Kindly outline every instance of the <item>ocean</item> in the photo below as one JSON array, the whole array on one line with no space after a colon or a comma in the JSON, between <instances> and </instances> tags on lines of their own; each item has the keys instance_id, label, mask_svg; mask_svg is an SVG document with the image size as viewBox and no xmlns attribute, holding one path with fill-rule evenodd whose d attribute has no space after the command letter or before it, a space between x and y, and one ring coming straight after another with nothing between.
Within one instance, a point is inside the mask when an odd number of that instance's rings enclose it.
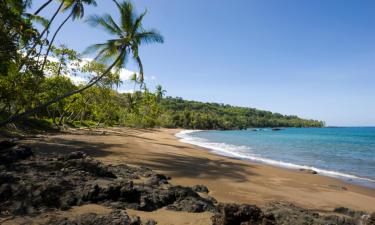
<instances>
[{"instance_id":1,"label":"ocean","mask_svg":"<svg viewBox=\"0 0 375 225\"><path fill-rule=\"evenodd\" d=\"M236 131L209 131L187 130L182 131L176 135L181 141L203 147L209 149L213 152L225 156L288 168L295 169L311 169L319 172L317 174L338 178L348 182L372 188L375 188L375 127L350 127L346 128L286 128L279 131L274 131L269 128L252 129Z\"/></svg>"}]
</instances>

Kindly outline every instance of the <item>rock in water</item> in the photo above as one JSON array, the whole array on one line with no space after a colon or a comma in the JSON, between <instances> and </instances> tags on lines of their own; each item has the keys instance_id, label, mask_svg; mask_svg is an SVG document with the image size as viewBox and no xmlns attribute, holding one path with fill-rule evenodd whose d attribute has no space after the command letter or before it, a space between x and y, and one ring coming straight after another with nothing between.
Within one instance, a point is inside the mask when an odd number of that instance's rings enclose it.
<instances>
[{"instance_id":1,"label":"rock in water","mask_svg":"<svg viewBox=\"0 0 375 225\"><path fill-rule=\"evenodd\" d=\"M309 169L299 169L299 171L304 172L310 174L315 174L313 175L318 174L315 170Z\"/></svg>"}]
</instances>

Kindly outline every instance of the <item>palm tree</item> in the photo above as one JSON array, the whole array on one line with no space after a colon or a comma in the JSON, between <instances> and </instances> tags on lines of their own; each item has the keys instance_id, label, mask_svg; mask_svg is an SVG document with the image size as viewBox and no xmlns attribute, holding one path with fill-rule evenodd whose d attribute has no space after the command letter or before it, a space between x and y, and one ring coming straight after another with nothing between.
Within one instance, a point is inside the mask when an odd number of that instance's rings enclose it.
<instances>
[{"instance_id":1,"label":"palm tree","mask_svg":"<svg viewBox=\"0 0 375 225\"><path fill-rule=\"evenodd\" d=\"M54 41L58 33L67 21L72 17L73 20L80 19L84 16L84 4L90 5L97 6L97 4L95 0L63 0L61 1L65 4L64 5L62 9L63 12L70 10L72 10L71 11L64 21L62 22L55 32L50 42L42 64L41 70L43 70L46 63L47 59L48 56Z\"/></svg>"},{"instance_id":2,"label":"palm tree","mask_svg":"<svg viewBox=\"0 0 375 225\"><path fill-rule=\"evenodd\" d=\"M38 15L41 10L42 10L52 2L54 0L47 0L46 2L35 11L34 15Z\"/></svg>"},{"instance_id":3,"label":"palm tree","mask_svg":"<svg viewBox=\"0 0 375 225\"><path fill-rule=\"evenodd\" d=\"M133 73L130 78L130 82L131 81L134 83L133 92L135 92L135 89L137 82L138 84L137 75L136 73Z\"/></svg>"},{"instance_id":4,"label":"palm tree","mask_svg":"<svg viewBox=\"0 0 375 225\"><path fill-rule=\"evenodd\" d=\"M25 112L11 116L7 120L0 122L0 127L34 113L48 106L74 94L80 93L94 85L111 72L113 68L119 69L125 66L126 61L130 56L138 63L143 81L143 67L138 53L139 46L143 44L154 43L163 43L164 39L156 30L145 30L142 25L142 21L147 12L145 12L139 16L135 14L133 5L130 2L124 1L120 3L114 0L118 9L120 12L120 22L118 25L111 16L107 14L101 17L99 16L91 16L88 21L92 26L100 26L110 34L116 36L112 39L108 40L104 43L94 45L88 48L88 51L97 50L97 55L95 59L99 59L105 62L112 60L112 62L108 68L99 76L94 77L84 86L79 89L64 94L34 108Z\"/></svg>"},{"instance_id":5,"label":"palm tree","mask_svg":"<svg viewBox=\"0 0 375 225\"><path fill-rule=\"evenodd\" d=\"M93 45L87 50L89 51L94 50L98 52L96 59L100 59L104 61L113 60L119 52L124 51L124 57L119 60L116 66L119 68L126 63L130 53L137 64L139 68L139 75L138 82L143 83L144 79L143 70L143 66L139 56L139 46L143 44L155 43L163 43L163 38L155 29L145 30L142 25L142 21L147 12L147 11L144 12L139 16L135 14L133 4L127 1L119 3L115 0L114 1L120 13L120 23L116 23L109 13L102 16L91 16L87 21L93 26L101 26L107 33L118 36L116 37L118 38L109 40L105 43Z\"/></svg>"},{"instance_id":6,"label":"palm tree","mask_svg":"<svg viewBox=\"0 0 375 225\"><path fill-rule=\"evenodd\" d=\"M19 66L19 70L21 70L27 60L30 56L31 54L36 52L36 48L39 43L40 45L40 42L45 33L47 32L47 36L48 38L49 29L52 23L56 17L59 12L62 8L64 4L64 0L60 0L61 2L51 18L48 22L44 27L43 31L39 34L31 48L27 51L26 56L25 56L23 61L21 62ZM34 17L37 16L37 13L34 13ZM43 46L43 42L41 47L42 48ZM40 53L39 55L38 53L38 59L39 57ZM44 8L43 5L42 7ZM37 11L38 13L38 10Z\"/></svg>"},{"instance_id":7,"label":"palm tree","mask_svg":"<svg viewBox=\"0 0 375 225\"><path fill-rule=\"evenodd\" d=\"M155 90L156 97L158 101L158 102L162 99L166 92L167 91L163 89L161 85L157 85L156 88L156 92Z\"/></svg>"}]
</instances>

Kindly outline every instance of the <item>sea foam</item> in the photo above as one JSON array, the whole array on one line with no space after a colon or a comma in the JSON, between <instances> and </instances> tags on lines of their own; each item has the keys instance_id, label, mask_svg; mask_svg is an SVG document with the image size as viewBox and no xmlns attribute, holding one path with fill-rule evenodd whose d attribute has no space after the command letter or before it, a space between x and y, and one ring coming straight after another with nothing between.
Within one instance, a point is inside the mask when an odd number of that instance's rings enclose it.
<instances>
[{"instance_id":1,"label":"sea foam","mask_svg":"<svg viewBox=\"0 0 375 225\"><path fill-rule=\"evenodd\" d=\"M235 145L224 143L211 142L204 138L196 137L189 135L195 132L199 132L203 130L183 130L175 134L176 138L177 136L181 142L187 143L202 147L208 149L217 154L229 157L257 162L279 167L298 170L303 169L313 170L317 172L321 175L342 179L350 182L355 183L361 184L368 187L375 188L375 180L367 178L340 172L322 169L314 167L303 165L299 165L287 162L280 161L262 157L256 154L252 154L250 146L243 146Z\"/></svg>"}]
</instances>

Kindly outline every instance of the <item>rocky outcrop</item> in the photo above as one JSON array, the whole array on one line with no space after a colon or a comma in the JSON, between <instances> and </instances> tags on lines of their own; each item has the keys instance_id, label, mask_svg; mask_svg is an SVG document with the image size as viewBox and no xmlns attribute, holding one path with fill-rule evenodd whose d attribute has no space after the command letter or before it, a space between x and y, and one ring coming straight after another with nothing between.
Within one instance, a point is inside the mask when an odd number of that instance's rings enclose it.
<instances>
[{"instance_id":1,"label":"rocky outcrop","mask_svg":"<svg viewBox=\"0 0 375 225\"><path fill-rule=\"evenodd\" d=\"M207 187L203 185L194 185L192 188L194 191L204 193L208 193L209 191Z\"/></svg>"},{"instance_id":2,"label":"rocky outcrop","mask_svg":"<svg viewBox=\"0 0 375 225\"><path fill-rule=\"evenodd\" d=\"M325 225L329 224L336 225L355 225L359 224L364 225L371 225L371 218L375 218L365 213L366 212L355 211L345 208L339 208L330 213L329 212L321 213L311 210L301 208L290 203L280 202L275 203L270 203L263 209L265 213L274 215L275 220L276 224L283 224L298 225L302 224L313 225Z\"/></svg>"},{"instance_id":3,"label":"rocky outcrop","mask_svg":"<svg viewBox=\"0 0 375 225\"><path fill-rule=\"evenodd\" d=\"M77 205L92 203L102 204L117 209L124 209L129 208L146 211L152 211L164 207L171 210L195 212L209 211L214 212L216 209L212 200L203 198L190 187L174 186L167 181L171 178L143 167L132 167L125 165L105 165L81 152L73 152L65 156L29 157L33 155L29 148L16 145L9 145L1 150L3 158L7 157L8 163L1 165L0 180L0 216L15 215L22 215L54 210L65 210ZM146 182L135 182L141 178Z\"/></svg>"},{"instance_id":4,"label":"rocky outcrop","mask_svg":"<svg viewBox=\"0 0 375 225\"><path fill-rule=\"evenodd\" d=\"M272 214L267 215L263 213L261 209L254 205L242 204L243 205L233 204L218 204L218 213L214 215L211 219L213 225L256 225L260 224L265 225L271 225L276 224L274 218Z\"/></svg>"},{"instance_id":5,"label":"rocky outcrop","mask_svg":"<svg viewBox=\"0 0 375 225\"><path fill-rule=\"evenodd\" d=\"M16 145L15 143L8 141L1 141L0 144L0 165L6 165L21 160L26 159L32 156L33 154L30 148L26 146L22 145Z\"/></svg>"},{"instance_id":6,"label":"rocky outcrop","mask_svg":"<svg viewBox=\"0 0 375 225\"><path fill-rule=\"evenodd\" d=\"M45 224L52 225L142 225L141 221L139 217L129 217L126 212L118 210L115 210L108 214L100 215L93 213L88 213L81 215L74 219L63 218L52 220ZM153 223L147 222L145 224L151 224Z\"/></svg>"}]
</instances>

